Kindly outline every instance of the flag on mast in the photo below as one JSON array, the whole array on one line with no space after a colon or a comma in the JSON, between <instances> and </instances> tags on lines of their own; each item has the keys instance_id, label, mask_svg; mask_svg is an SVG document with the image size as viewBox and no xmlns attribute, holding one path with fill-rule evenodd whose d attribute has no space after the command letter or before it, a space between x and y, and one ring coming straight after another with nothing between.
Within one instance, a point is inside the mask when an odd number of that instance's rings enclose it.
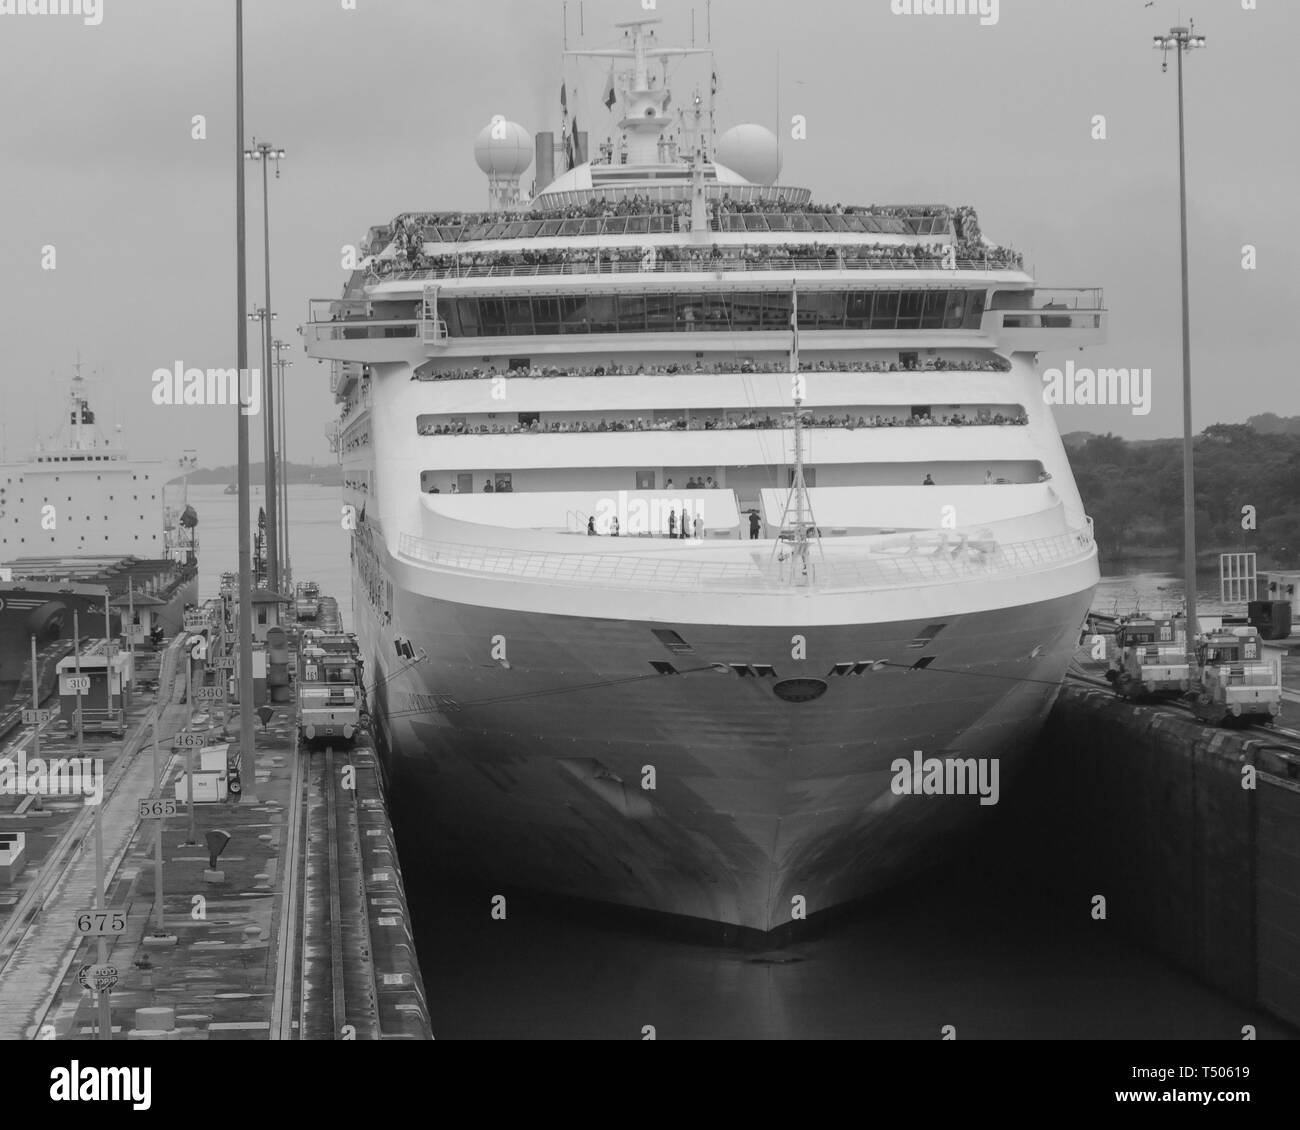
<instances>
[{"instance_id":1,"label":"flag on mast","mask_svg":"<svg viewBox=\"0 0 1300 1130\"><path fill-rule=\"evenodd\" d=\"M615 73L614 64L611 62L603 99L605 105L612 112L617 100L615 85Z\"/></svg>"}]
</instances>

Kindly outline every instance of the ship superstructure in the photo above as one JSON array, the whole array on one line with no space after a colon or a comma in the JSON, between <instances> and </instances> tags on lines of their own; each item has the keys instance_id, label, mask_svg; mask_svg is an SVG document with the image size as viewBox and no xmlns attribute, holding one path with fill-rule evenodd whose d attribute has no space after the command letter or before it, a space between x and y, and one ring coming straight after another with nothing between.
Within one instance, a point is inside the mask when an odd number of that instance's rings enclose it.
<instances>
[{"instance_id":1,"label":"ship superstructure","mask_svg":"<svg viewBox=\"0 0 1300 1130\"><path fill-rule=\"evenodd\" d=\"M943 832L980 815L970 798L899 795L891 764L910 756L1019 759L1041 724L1074 647L1098 577L1095 545L1036 369L1036 352L1102 342L1106 315L1099 291L1041 289L1013 253L984 239L973 210L946 206L834 207L814 204L810 190L775 184L774 140L747 126L711 146L707 128L672 130L667 86L648 64L673 50L649 45L650 21L636 21L610 55L622 62L620 136L594 161L565 170L516 212L406 214L371 232L365 261L339 299L317 302L304 332L309 354L331 361L345 499L353 518L354 614L390 770L437 839L438 858L520 884L767 931L788 922L796 895L812 913L866 892L923 858Z\"/></svg>"},{"instance_id":2,"label":"ship superstructure","mask_svg":"<svg viewBox=\"0 0 1300 1130\"><path fill-rule=\"evenodd\" d=\"M183 498L169 506L166 483L193 464L188 456L176 461L133 460L117 434L109 441L97 423L78 362L57 431L21 461L0 463L0 697L20 680L33 635L40 646L73 636L73 610L80 612L83 637L104 631L104 599L109 598L111 633L117 638L129 614L135 642L146 646L152 637L172 634L181 627L184 606L197 600L197 515Z\"/></svg>"}]
</instances>

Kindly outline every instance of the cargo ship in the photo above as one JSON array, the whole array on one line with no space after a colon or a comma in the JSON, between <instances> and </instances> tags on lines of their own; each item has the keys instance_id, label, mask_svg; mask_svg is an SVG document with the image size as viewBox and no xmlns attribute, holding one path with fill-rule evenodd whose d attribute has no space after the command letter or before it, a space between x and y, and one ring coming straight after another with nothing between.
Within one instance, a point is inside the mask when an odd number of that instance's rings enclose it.
<instances>
[{"instance_id":1,"label":"cargo ship","mask_svg":"<svg viewBox=\"0 0 1300 1130\"><path fill-rule=\"evenodd\" d=\"M308 354L330 362L346 515L350 515L355 623L399 823L435 865L490 881L765 933L896 882L992 810L978 798L899 787L899 760L995 763L1008 783L1040 730L1077 643L1098 578L1097 549L1044 390L1036 354L1104 342L1107 317L1100 290L1040 287L1014 252L988 240L970 206L817 204L810 189L780 184L777 138L748 123L715 136L709 80L674 104L668 63L702 51L660 46L651 18L619 25L621 40L607 50L575 53L610 61L609 136L595 156L566 112L559 140L497 117L478 137L474 153L488 180L489 210L408 212L370 231L363 261L339 297L315 301L304 334ZM536 191L522 194L520 176L536 159Z\"/></svg>"},{"instance_id":2,"label":"cargo ship","mask_svg":"<svg viewBox=\"0 0 1300 1130\"><path fill-rule=\"evenodd\" d=\"M58 431L22 461L0 463L0 703L7 702L27 670L34 636L39 652L55 641L73 639L73 613L78 613L81 637L103 638L106 629L120 642L127 624L138 648L146 648L181 629L185 606L197 603L197 513L183 498L169 506L166 485L193 462L188 456L174 462L132 460L117 433L110 441L98 427L78 361Z\"/></svg>"}]
</instances>

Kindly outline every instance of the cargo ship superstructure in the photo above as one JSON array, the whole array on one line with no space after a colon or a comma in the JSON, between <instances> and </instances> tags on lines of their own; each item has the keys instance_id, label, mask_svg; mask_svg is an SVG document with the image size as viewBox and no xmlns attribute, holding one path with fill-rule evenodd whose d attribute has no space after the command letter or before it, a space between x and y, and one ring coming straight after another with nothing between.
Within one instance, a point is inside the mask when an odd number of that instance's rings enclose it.
<instances>
[{"instance_id":1,"label":"cargo ship superstructure","mask_svg":"<svg viewBox=\"0 0 1300 1130\"><path fill-rule=\"evenodd\" d=\"M1075 647L1098 577L1096 549L1037 370L1036 352L1102 342L1106 316L1099 291L1041 289L1014 254L985 240L971 208L819 206L809 190L776 184L774 138L753 126L729 131L716 146L700 106L673 118L667 68L647 20L625 25L610 96L615 131L594 162L571 133L560 147L574 166L550 175L551 140L538 137L538 193L521 205L509 193L527 135L499 120L480 137L479 162L494 180L492 213L409 213L370 233L365 260L339 299L318 301L304 330L308 354L331 361L354 575L354 619L374 691L372 707L399 808L417 814L434 862L515 885L765 931L869 892L922 863L947 834L990 813L972 796L899 795L893 763L903 757L999 759L1005 783L1037 734Z\"/></svg>"},{"instance_id":2,"label":"cargo ship superstructure","mask_svg":"<svg viewBox=\"0 0 1300 1130\"><path fill-rule=\"evenodd\" d=\"M197 603L197 513L182 499L169 506L166 484L187 468L189 461L133 460L117 434L110 440L99 428L77 363L57 432L20 461L0 462L0 704L8 699L26 671L33 635L40 651L53 642L73 638L73 612L79 613L81 636L102 638L105 628L105 596L110 604L109 627L116 641L127 621L138 646L148 648L154 638L173 635L181 626L186 605Z\"/></svg>"}]
</instances>

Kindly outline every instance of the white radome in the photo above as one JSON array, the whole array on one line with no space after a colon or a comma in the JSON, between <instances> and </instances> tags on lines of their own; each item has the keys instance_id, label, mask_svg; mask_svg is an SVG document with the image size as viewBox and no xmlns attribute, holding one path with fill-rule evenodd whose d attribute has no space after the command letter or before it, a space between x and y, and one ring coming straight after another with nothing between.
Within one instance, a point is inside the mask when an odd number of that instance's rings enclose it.
<instances>
[{"instance_id":1,"label":"white radome","mask_svg":"<svg viewBox=\"0 0 1300 1130\"><path fill-rule=\"evenodd\" d=\"M482 172L489 176L511 178L520 176L530 165L533 159L533 139L527 130L517 123L505 121L486 126L478 135L475 144L475 160Z\"/></svg>"},{"instance_id":2,"label":"white radome","mask_svg":"<svg viewBox=\"0 0 1300 1130\"><path fill-rule=\"evenodd\" d=\"M719 140L717 148L717 157L719 162L754 184L771 185L777 181L781 170L781 160L776 136L765 127L751 123L734 126L725 132Z\"/></svg>"}]
</instances>

